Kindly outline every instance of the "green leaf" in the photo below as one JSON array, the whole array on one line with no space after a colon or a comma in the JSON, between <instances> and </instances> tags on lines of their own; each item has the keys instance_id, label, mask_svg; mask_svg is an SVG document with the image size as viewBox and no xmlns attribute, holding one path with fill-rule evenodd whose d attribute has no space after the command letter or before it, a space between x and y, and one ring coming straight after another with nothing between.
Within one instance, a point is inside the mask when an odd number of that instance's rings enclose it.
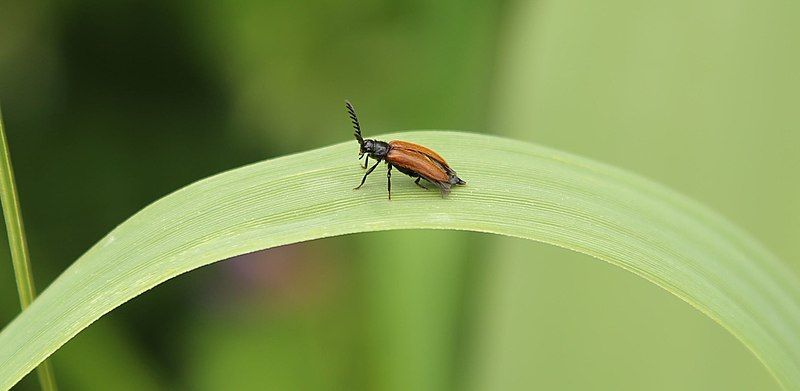
<instances>
[{"instance_id":1,"label":"green leaf","mask_svg":"<svg viewBox=\"0 0 800 391\"><path fill-rule=\"evenodd\" d=\"M394 136L425 144L442 153L469 185L455 188L447 200L418 188L406 177L395 174L392 201L387 200L385 176L379 170L360 191L352 191L363 172L358 168L354 141L258 163L202 180L157 201L117 227L66 270L41 296L0 334L0 388L8 388L78 332L115 307L170 278L203 265L248 252L303 241L351 233L397 229L453 229L494 233L545 242L595 256L632 272L668 290L712 318L740 339L786 388L800 388L800 280L750 236L702 206L659 185L614 168L573 155L522 142L476 134L448 132L412 132Z\"/></svg>"}]
</instances>

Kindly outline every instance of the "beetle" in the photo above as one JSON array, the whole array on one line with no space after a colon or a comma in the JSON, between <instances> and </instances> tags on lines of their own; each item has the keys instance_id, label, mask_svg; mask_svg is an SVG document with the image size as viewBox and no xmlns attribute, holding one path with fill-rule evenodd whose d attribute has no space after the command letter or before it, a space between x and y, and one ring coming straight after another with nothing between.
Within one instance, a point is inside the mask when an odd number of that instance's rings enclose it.
<instances>
[{"instance_id":1,"label":"beetle","mask_svg":"<svg viewBox=\"0 0 800 391\"><path fill-rule=\"evenodd\" d=\"M452 186L466 184L449 165L441 155L426 147L410 142L395 140L387 142L371 139L363 139L360 124L353 105L346 99L345 104L354 128L354 135L359 144L359 161L365 157L365 162L361 169L367 169L370 156L377 162L367 170L358 186L354 190L361 188L364 184L367 177L383 160L387 165L387 192L391 201L391 172L393 167L412 178L417 178L413 183L422 188L428 190L425 186L419 183L422 178L438 187L443 198L448 195Z\"/></svg>"}]
</instances>

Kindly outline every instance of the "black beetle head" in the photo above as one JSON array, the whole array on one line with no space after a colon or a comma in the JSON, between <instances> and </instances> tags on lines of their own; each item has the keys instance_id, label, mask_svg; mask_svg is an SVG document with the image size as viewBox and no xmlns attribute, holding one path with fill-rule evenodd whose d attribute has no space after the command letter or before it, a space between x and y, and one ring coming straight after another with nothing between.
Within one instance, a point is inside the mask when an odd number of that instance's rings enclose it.
<instances>
[{"instance_id":1,"label":"black beetle head","mask_svg":"<svg viewBox=\"0 0 800 391\"><path fill-rule=\"evenodd\" d=\"M365 139L361 145L361 152L362 154L367 153L371 154L373 152L374 148L374 140L369 139Z\"/></svg>"}]
</instances>

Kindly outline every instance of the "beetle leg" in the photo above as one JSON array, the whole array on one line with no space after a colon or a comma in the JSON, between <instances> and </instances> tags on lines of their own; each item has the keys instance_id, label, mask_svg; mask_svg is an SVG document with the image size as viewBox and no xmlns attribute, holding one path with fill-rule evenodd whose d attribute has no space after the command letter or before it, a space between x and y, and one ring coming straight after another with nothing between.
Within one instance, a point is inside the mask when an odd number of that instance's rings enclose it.
<instances>
[{"instance_id":1,"label":"beetle leg","mask_svg":"<svg viewBox=\"0 0 800 391\"><path fill-rule=\"evenodd\" d=\"M387 187L389 200L391 200L391 173L392 165L390 164L388 164L387 177Z\"/></svg>"},{"instance_id":2,"label":"beetle leg","mask_svg":"<svg viewBox=\"0 0 800 391\"><path fill-rule=\"evenodd\" d=\"M366 160L365 158L364 166L363 164L362 169L366 169L368 165L369 157L370 156L365 154ZM360 158L359 159L360 161Z\"/></svg>"},{"instance_id":3,"label":"beetle leg","mask_svg":"<svg viewBox=\"0 0 800 391\"><path fill-rule=\"evenodd\" d=\"M418 182L421 180L421 177L417 177L417 178L414 182L416 185L426 190L430 190L428 188Z\"/></svg>"},{"instance_id":4,"label":"beetle leg","mask_svg":"<svg viewBox=\"0 0 800 391\"><path fill-rule=\"evenodd\" d=\"M360 185L353 189L356 190L363 186L367 177L377 166L380 162L380 160L378 160L365 174L362 179Z\"/></svg>"},{"instance_id":5,"label":"beetle leg","mask_svg":"<svg viewBox=\"0 0 800 391\"><path fill-rule=\"evenodd\" d=\"M439 183L438 183L441 193L441 197L444 198L450 193L450 187L449 183L443 182Z\"/></svg>"}]
</instances>

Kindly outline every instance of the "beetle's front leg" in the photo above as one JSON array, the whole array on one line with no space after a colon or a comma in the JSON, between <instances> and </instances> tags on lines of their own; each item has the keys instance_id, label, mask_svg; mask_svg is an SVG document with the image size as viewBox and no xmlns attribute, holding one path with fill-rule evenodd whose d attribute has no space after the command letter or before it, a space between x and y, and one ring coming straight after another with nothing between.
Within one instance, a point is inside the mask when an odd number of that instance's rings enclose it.
<instances>
[{"instance_id":1,"label":"beetle's front leg","mask_svg":"<svg viewBox=\"0 0 800 391\"><path fill-rule=\"evenodd\" d=\"M368 175L374 171L374 170L380 162L380 160L378 160L365 174L362 179L360 185L353 189L356 190L363 186Z\"/></svg>"}]
</instances>

